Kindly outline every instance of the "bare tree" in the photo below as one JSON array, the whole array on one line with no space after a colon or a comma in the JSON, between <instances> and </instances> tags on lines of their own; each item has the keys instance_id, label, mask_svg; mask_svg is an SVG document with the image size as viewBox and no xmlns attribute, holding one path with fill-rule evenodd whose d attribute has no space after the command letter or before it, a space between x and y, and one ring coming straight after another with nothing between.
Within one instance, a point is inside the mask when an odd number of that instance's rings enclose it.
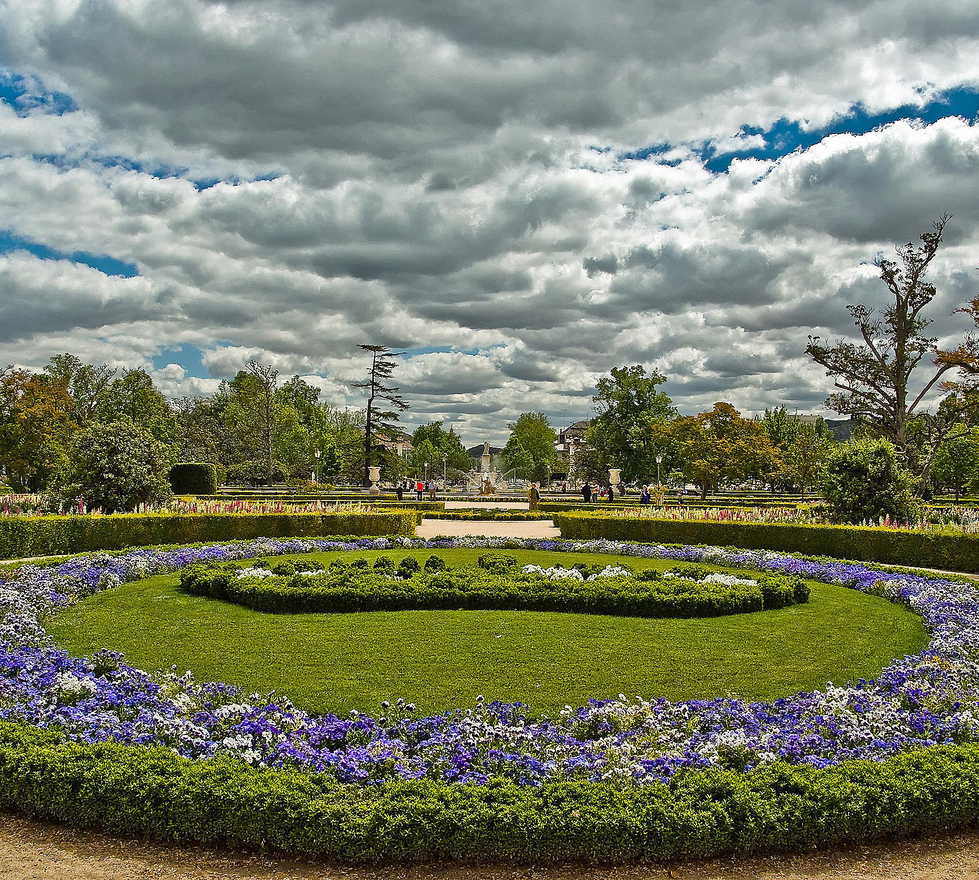
<instances>
[{"instance_id":1,"label":"bare tree","mask_svg":"<svg viewBox=\"0 0 979 880\"><path fill-rule=\"evenodd\" d=\"M926 472L935 450L948 437L960 412L925 413L925 405L931 391L947 390L943 378L952 370L977 373L977 342L968 336L955 350L939 350L936 338L924 335L932 320L921 315L936 296L936 288L924 278L941 245L949 215L943 215L920 237L921 245L910 242L897 248L897 262L879 257L874 262L894 302L879 311L862 304L847 306L863 342L838 341L833 345L823 345L819 337L810 336L806 352L834 378L837 392L829 396L826 404L837 412L862 418L903 451L909 464L914 457L912 434L926 445L926 452L918 462L918 473Z\"/></svg>"},{"instance_id":2,"label":"bare tree","mask_svg":"<svg viewBox=\"0 0 979 880\"><path fill-rule=\"evenodd\" d=\"M354 388L366 389L368 393L365 428L363 485L370 485L369 472L376 448L375 437L380 433L393 434L399 411L406 409L408 405L399 394L400 387L388 384L397 364L395 359L401 356L401 352L394 352L386 346L360 345L361 349L371 354L371 363L366 381L352 384ZM386 410L377 409L376 401L384 401L393 408Z\"/></svg>"}]
</instances>

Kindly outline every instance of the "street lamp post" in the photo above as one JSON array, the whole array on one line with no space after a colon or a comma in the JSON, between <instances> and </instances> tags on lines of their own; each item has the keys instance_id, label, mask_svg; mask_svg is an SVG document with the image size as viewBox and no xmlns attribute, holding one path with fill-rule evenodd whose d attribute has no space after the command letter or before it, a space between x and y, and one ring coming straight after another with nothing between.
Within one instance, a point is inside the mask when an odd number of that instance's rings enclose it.
<instances>
[{"instance_id":1,"label":"street lamp post","mask_svg":"<svg viewBox=\"0 0 979 880\"><path fill-rule=\"evenodd\" d=\"M657 486L661 486L660 471L660 467L663 460L663 454L657 454L655 458L657 466Z\"/></svg>"},{"instance_id":2,"label":"street lamp post","mask_svg":"<svg viewBox=\"0 0 979 880\"><path fill-rule=\"evenodd\" d=\"M318 463L321 456L321 450L317 448L314 452L314 457L316 461L311 476L311 482L317 482Z\"/></svg>"}]
</instances>

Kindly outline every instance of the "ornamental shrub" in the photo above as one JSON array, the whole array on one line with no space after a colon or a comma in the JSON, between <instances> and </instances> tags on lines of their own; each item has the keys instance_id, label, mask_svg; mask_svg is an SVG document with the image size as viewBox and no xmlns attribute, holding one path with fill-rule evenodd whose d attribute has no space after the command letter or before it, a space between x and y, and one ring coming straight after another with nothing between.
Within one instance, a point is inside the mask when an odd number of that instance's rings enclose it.
<instances>
[{"instance_id":1,"label":"ornamental shrub","mask_svg":"<svg viewBox=\"0 0 979 880\"><path fill-rule=\"evenodd\" d=\"M564 539L581 540L600 539L677 544L707 545L792 552L843 559L860 560L964 572L979 572L979 535L937 530L919 531L904 529L842 525L798 524L660 519L580 512L555 514L554 521Z\"/></svg>"},{"instance_id":2,"label":"ornamental shrub","mask_svg":"<svg viewBox=\"0 0 979 880\"><path fill-rule=\"evenodd\" d=\"M427 573L433 573L445 570L447 567L445 560L438 556L433 554L427 558L424 564L424 571Z\"/></svg>"},{"instance_id":3,"label":"ornamental shrub","mask_svg":"<svg viewBox=\"0 0 979 880\"><path fill-rule=\"evenodd\" d=\"M513 569L517 566L517 558L511 555L500 553L487 553L479 556L477 562L478 566L489 571L499 573L504 573Z\"/></svg>"},{"instance_id":4,"label":"ornamental shrub","mask_svg":"<svg viewBox=\"0 0 979 880\"><path fill-rule=\"evenodd\" d=\"M776 762L745 772L714 769L682 771L669 782L632 786L608 782L554 782L532 787L494 778L482 786L413 779L373 786L346 785L298 771L254 768L227 758L191 762L162 747L63 742L55 731L0 723L0 809L83 828L98 828L121 835L288 853L346 864L393 865L447 861L528 864L667 862L837 847L975 827L979 806L979 744L941 745L896 755L880 762L852 761L821 769Z\"/></svg>"},{"instance_id":5,"label":"ornamental shrub","mask_svg":"<svg viewBox=\"0 0 979 880\"><path fill-rule=\"evenodd\" d=\"M849 523L876 522L885 517L900 523L907 523L915 520L919 511L912 492L913 476L899 465L894 445L884 439L862 439L840 444L831 450L827 461L822 491L834 519Z\"/></svg>"},{"instance_id":6,"label":"ornamental shrub","mask_svg":"<svg viewBox=\"0 0 979 880\"><path fill-rule=\"evenodd\" d=\"M106 424L96 423L79 433L72 442L66 466L60 471L55 480L55 493L68 506L82 500L89 508L102 510L109 513L133 510L140 505L162 503L173 497L168 476L173 459L172 450L130 419L126 418Z\"/></svg>"},{"instance_id":7,"label":"ornamental shrub","mask_svg":"<svg viewBox=\"0 0 979 880\"><path fill-rule=\"evenodd\" d=\"M408 510L368 511L271 514L179 514L169 513L147 514L123 514L111 516L0 516L0 559L29 557L99 550L211 541L227 541L252 538L315 537L342 535L414 535L416 515Z\"/></svg>"},{"instance_id":8,"label":"ornamental shrub","mask_svg":"<svg viewBox=\"0 0 979 880\"><path fill-rule=\"evenodd\" d=\"M218 477L216 466L210 463L201 463L181 462L172 466L169 473L169 481L173 492L177 495L203 495L216 493L218 486Z\"/></svg>"},{"instance_id":9,"label":"ornamental shrub","mask_svg":"<svg viewBox=\"0 0 979 880\"><path fill-rule=\"evenodd\" d=\"M190 593L233 602L261 611L277 613L325 612L329 613L419 609L488 609L554 611L646 617L706 617L782 608L808 599L808 589L798 589L799 578L779 576L757 576L754 583L701 583L680 577L650 582L631 576L609 576L587 581L572 577L553 579L535 572L510 571L503 574L476 567L430 571L420 577L395 580L354 560L347 569L331 569L313 576L261 577L247 574L248 565L237 571L221 566L194 565L180 571L181 588Z\"/></svg>"},{"instance_id":10,"label":"ornamental shrub","mask_svg":"<svg viewBox=\"0 0 979 880\"><path fill-rule=\"evenodd\" d=\"M413 557L404 557L401 561L398 567L398 575L403 578L408 579L410 578L421 570L421 566L417 559Z\"/></svg>"}]
</instances>

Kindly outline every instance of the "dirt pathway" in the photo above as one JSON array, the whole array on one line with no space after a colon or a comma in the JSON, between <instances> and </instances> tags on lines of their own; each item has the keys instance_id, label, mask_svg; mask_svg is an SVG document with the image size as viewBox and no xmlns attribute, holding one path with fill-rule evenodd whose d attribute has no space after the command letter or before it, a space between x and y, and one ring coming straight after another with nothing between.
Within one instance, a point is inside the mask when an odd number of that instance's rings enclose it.
<instances>
[{"instance_id":1,"label":"dirt pathway","mask_svg":"<svg viewBox=\"0 0 979 880\"><path fill-rule=\"evenodd\" d=\"M504 867L426 867L376 872L320 866L307 862L213 852L116 839L98 834L74 831L0 815L0 877L4 880L400 880L667 880L893 880L976 880L979 876L979 832L808 856L662 867L525 869Z\"/></svg>"}]
</instances>

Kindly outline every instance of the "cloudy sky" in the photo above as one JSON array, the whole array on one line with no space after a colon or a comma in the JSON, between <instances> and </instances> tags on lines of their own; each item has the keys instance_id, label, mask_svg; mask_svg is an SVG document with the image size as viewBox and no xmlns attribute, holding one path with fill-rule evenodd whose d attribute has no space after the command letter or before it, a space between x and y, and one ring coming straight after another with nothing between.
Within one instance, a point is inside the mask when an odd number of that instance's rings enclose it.
<instances>
[{"instance_id":1,"label":"cloudy sky","mask_svg":"<svg viewBox=\"0 0 979 880\"><path fill-rule=\"evenodd\" d=\"M455 422L467 441L500 440L519 411L541 409L560 425L589 414L595 379L614 365L639 362L662 369L680 410L694 413L724 399L751 413L775 404L820 413L829 383L802 353L808 336L848 333L846 302L883 300L871 259L916 236L944 211L954 215L937 269L936 333L945 336L965 325L952 311L979 290L979 3L949 0L931 8L919 2L730 2L699 4L658 0L499 0L489 3L441 0L227 0L0 0L0 360L37 368L58 352L149 369L169 395L205 393L254 355L316 383L330 402L354 404L346 386L363 368L358 342L385 344L408 351L398 376L411 402L410 424L440 418Z\"/></svg>"}]
</instances>

